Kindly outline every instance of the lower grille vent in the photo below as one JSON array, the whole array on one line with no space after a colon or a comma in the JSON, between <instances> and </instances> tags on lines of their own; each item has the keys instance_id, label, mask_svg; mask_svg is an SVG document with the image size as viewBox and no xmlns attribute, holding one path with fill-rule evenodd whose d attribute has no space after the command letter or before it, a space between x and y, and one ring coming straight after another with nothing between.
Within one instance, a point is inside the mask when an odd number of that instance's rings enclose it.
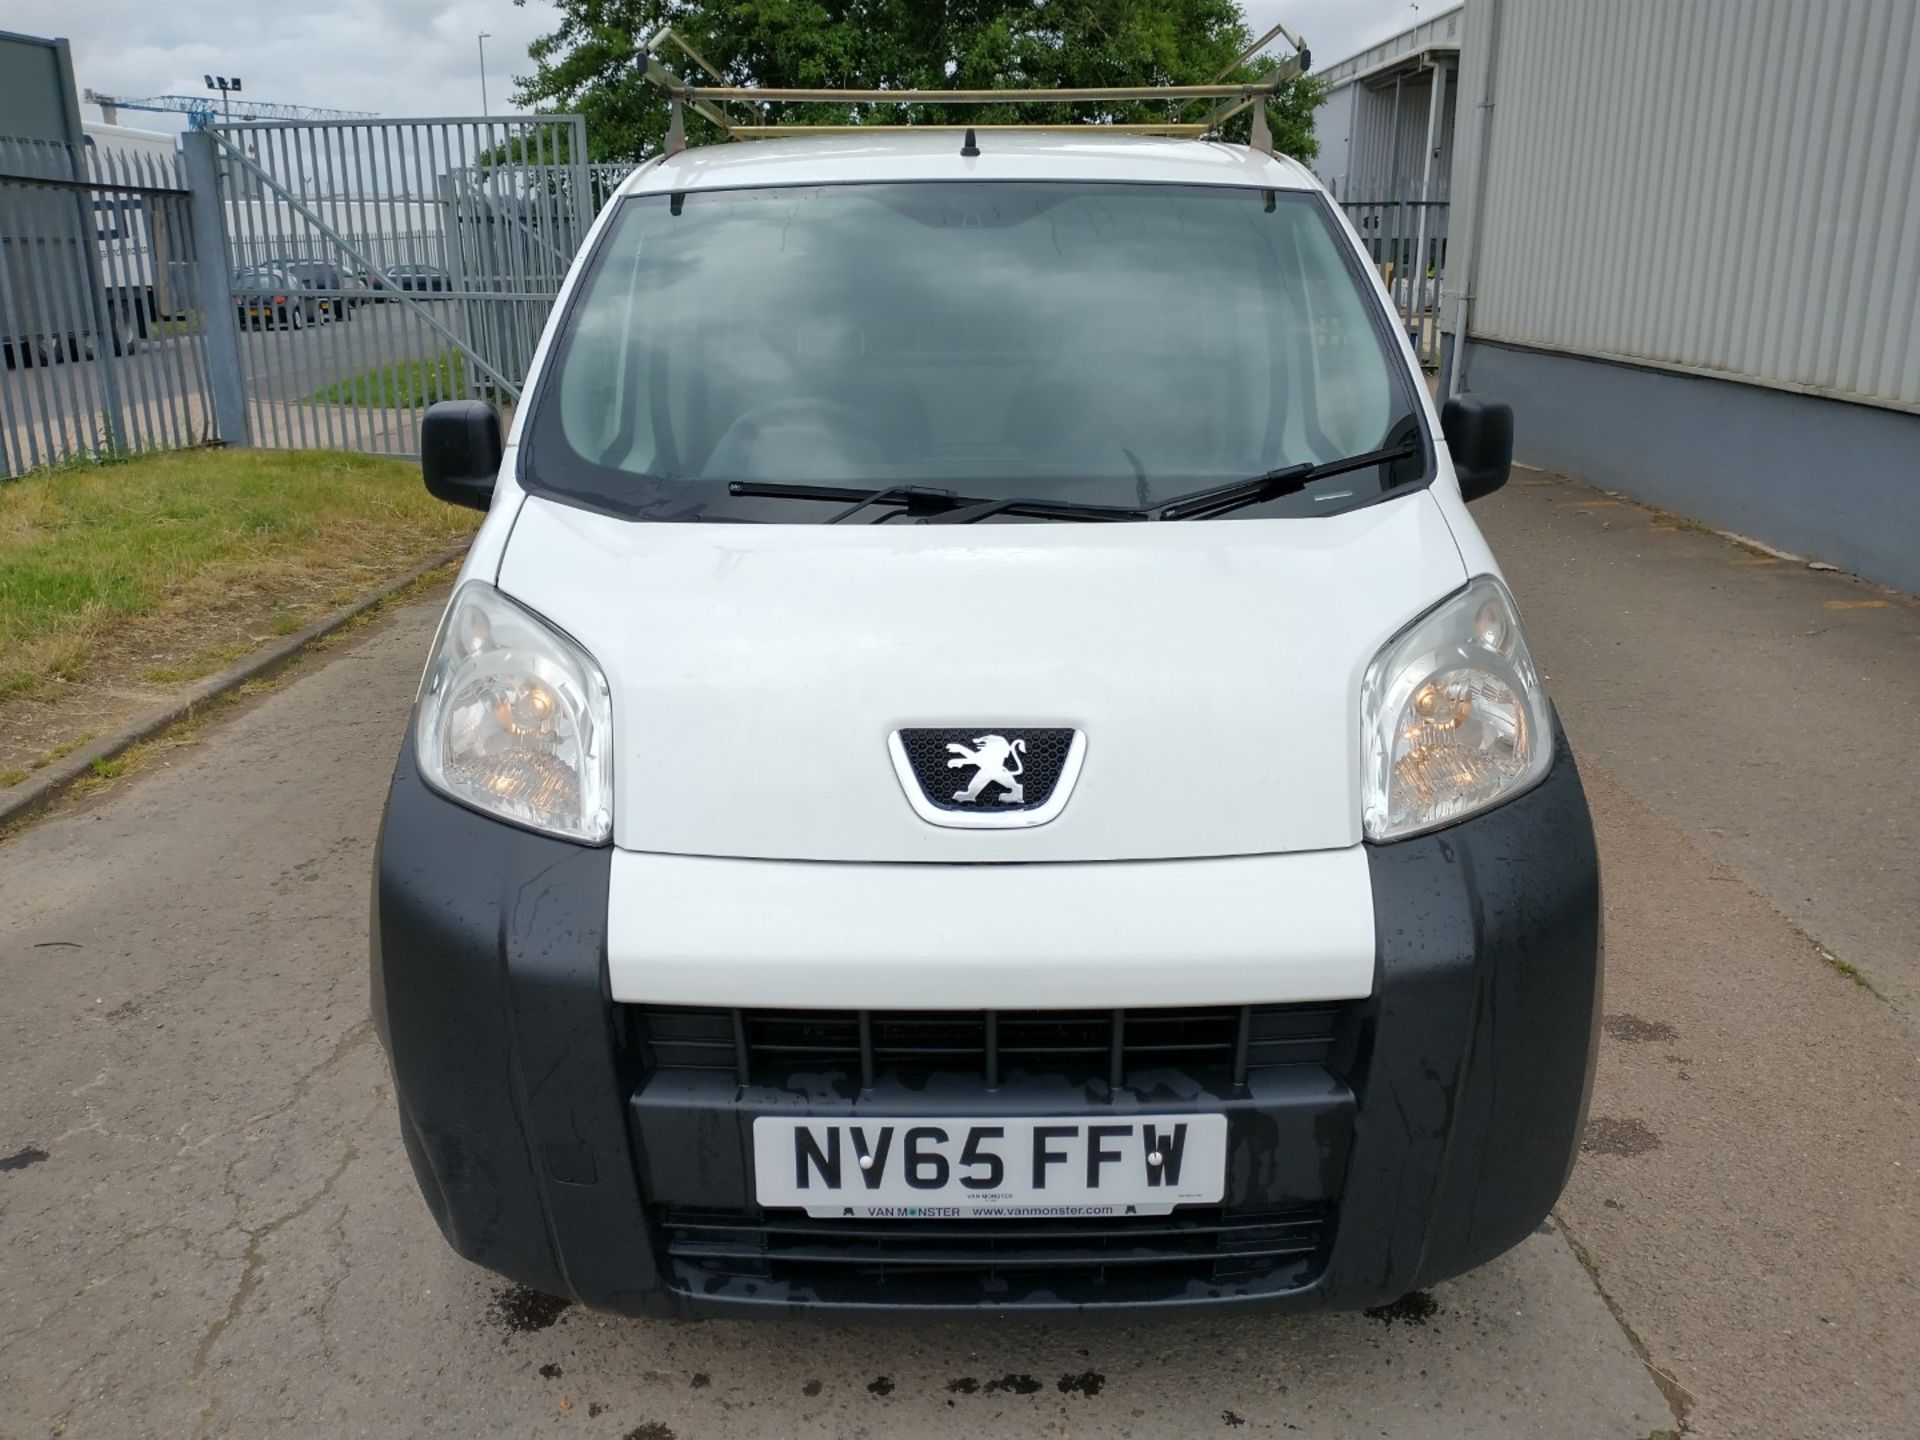
<instances>
[{"instance_id":1,"label":"lower grille vent","mask_svg":"<svg viewBox=\"0 0 1920 1440\"><path fill-rule=\"evenodd\" d=\"M1341 1006L1329 1004L1079 1011L911 1011L775 1010L650 1006L626 1006L651 1070L731 1070L742 1084L777 1081L796 1071L856 1071L868 1085L878 1073L906 1078L955 1072L983 1074L989 1086L1018 1071L1077 1076L1103 1076L1118 1086L1129 1073L1159 1067L1218 1071L1243 1084L1249 1072L1281 1066L1325 1063L1333 1046Z\"/></svg>"},{"instance_id":2,"label":"lower grille vent","mask_svg":"<svg viewBox=\"0 0 1920 1440\"><path fill-rule=\"evenodd\" d=\"M855 1287L870 1295L897 1285L924 1303L961 1302L1031 1291L1068 1291L1084 1295L1088 1286L1112 1285L1164 1292L1190 1284L1221 1285L1280 1279L1303 1284L1318 1262L1326 1219L1325 1206L1251 1212L1196 1207L1162 1217L1074 1220L875 1220L761 1216L671 1209L662 1217L666 1250L684 1281L704 1274L793 1285L831 1294L839 1287Z\"/></svg>"}]
</instances>

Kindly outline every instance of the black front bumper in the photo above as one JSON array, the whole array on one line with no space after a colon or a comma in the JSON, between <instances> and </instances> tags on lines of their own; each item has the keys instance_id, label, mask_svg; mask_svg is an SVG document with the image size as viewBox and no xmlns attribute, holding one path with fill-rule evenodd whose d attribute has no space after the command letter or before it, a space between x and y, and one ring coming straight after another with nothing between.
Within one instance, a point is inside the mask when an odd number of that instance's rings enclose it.
<instances>
[{"instance_id":1,"label":"black front bumper","mask_svg":"<svg viewBox=\"0 0 1920 1440\"><path fill-rule=\"evenodd\" d=\"M1557 735L1554 767L1540 787L1491 812L1429 836L1368 848L1378 941L1373 997L1343 1005L1328 1044L1310 1062L1265 1069L1234 1086L1216 1073L1157 1071L1124 1082L1011 1074L991 1089L978 1077L783 1080L659 1068L625 1008L610 1001L604 956L610 852L553 840L487 819L428 790L405 752L394 777L376 860L372 944L373 1016L392 1063L406 1148L427 1203L453 1248L468 1259L537 1289L620 1312L693 1315L808 1308L1038 1311L1188 1305L1355 1306L1379 1303L1482 1263L1518 1243L1546 1216L1571 1170L1591 1076L1601 979L1598 863L1584 795L1564 737ZM1224 1111L1231 1119L1228 1189L1221 1207L1161 1219L984 1231L1002 1220L957 1225L922 1243L914 1220L853 1227L760 1213L752 1202L749 1128L755 1114L796 1110L860 1115ZM847 1262L863 1246L877 1263ZM1017 1266L997 1261L1026 1244Z\"/></svg>"}]
</instances>

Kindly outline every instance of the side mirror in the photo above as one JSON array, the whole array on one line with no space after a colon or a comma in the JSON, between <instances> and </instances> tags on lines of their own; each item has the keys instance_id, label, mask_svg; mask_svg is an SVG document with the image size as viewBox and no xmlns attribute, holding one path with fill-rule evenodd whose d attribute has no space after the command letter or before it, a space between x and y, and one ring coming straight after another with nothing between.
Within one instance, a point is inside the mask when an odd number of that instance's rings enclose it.
<instances>
[{"instance_id":1,"label":"side mirror","mask_svg":"<svg viewBox=\"0 0 1920 1440\"><path fill-rule=\"evenodd\" d=\"M1510 476L1513 448L1513 414L1509 405L1472 396L1458 396L1447 401L1441 412L1442 429L1464 499L1472 501L1500 489Z\"/></svg>"},{"instance_id":2,"label":"side mirror","mask_svg":"<svg viewBox=\"0 0 1920 1440\"><path fill-rule=\"evenodd\" d=\"M421 426L421 461L427 492L447 502L482 510L489 509L503 452L500 418L493 406L477 399L438 402L428 408Z\"/></svg>"}]
</instances>

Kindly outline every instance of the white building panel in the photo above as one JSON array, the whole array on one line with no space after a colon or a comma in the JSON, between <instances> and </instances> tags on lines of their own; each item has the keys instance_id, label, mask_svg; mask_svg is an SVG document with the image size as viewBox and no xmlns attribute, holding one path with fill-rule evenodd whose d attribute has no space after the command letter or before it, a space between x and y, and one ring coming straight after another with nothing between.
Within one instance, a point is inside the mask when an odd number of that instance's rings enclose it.
<instances>
[{"instance_id":1,"label":"white building panel","mask_svg":"<svg viewBox=\"0 0 1920 1440\"><path fill-rule=\"evenodd\" d=\"M1687 370L1908 410L1920 408L1920 5L1910 0L1672 0L1470 0L1459 115L1475 115L1491 45L1493 104L1484 134L1462 135L1463 148L1484 143L1469 331L1473 337ZM1464 150L1455 175L1474 164Z\"/></svg>"}]
</instances>

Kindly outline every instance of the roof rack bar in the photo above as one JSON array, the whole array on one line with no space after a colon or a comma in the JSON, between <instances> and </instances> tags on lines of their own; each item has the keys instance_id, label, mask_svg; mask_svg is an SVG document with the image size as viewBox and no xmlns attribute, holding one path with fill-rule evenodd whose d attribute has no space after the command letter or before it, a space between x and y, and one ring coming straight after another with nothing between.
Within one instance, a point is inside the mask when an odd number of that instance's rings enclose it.
<instances>
[{"instance_id":1,"label":"roof rack bar","mask_svg":"<svg viewBox=\"0 0 1920 1440\"><path fill-rule=\"evenodd\" d=\"M675 100L684 100L687 105L726 134L731 135L734 127L724 112L704 99L649 52L643 71L644 78L666 92Z\"/></svg>"},{"instance_id":2,"label":"roof rack bar","mask_svg":"<svg viewBox=\"0 0 1920 1440\"><path fill-rule=\"evenodd\" d=\"M1209 84L1108 87L963 90L782 88L693 83L660 61L659 50L671 42L712 80L722 80L722 73L665 23L638 46L641 76L673 101L668 152L685 147L684 109L690 109L732 139L818 134L859 135L888 127L885 119L869 124L736 124L725 114L727 102L763 103L982 106L998 104L1160 101L1175 106L1194 100L1217 101L1200 121L1063 124L911 125L905 128L1051 131L1084 129L1088 124L1119 133L1196 137L1208 134L1250 107L1260 106L1253 128L1254 145L1271 153L1270 130L1264 113L1265 101L1310 67L1310 54L1299 37L1277 23ZM1224 78L1255 57L1278 36L1293 44L1297 52L1254 81L1233 82Z\"/></svg>"},{"instance_id":3,"label":"roof rack bar","mask_svg":"<svg viewBox=\"0 0 1920 1440\"><path fill-rule=\"evenodd\" d=\"M716 82L725 84L725 76L673 30L669 23L656 32L645 48L651 52L656 52L661 41L671 41Z\"/></svg>"},{"instance_id":4,"label":"roof rack bar","mask_svg":"<svg viewBox=\"0 0 1920 1440\"><path fill-rule=\"evenodd\" d=\"M973 90L810 89L682 85L687 98L763 102L935 104L979 105L1069 102L1208 99L1242 99L1273 92L1282 81L1269 76L1250 82L1206 85Z\"/></svg>"},{"instance_id":5,"label":"roof rack bar","mask_svg":"<svg viewBox=\"0 0 1920 1440\"><path fill-rule=\"evenodd\" d=\"M1276 38L1284 35L1297 49L1301 48L1299 42L1279 24L1275 24L1271 29L1241 52L1213 77L1214 83L1220 83L1234 71L1250 61Z\"/></svg>"},{"instance_id":6,"label":"roof rack bar","mask_svg":"<svg viewBox=\"0 0 1920 1440\"><path fill-rule=\"evenodd\" d=\"M942 123L919 123L909 126L875 125L735 124L731 128L731 134L737 139L754 139L885 134L907 129L919 131L1044 132L1064 132L1079 133L1096 128L1103 133L1107 133L1196 138L1206 133L1207 126L1199 122L1131 123L1104 124L1094 127L1081 122L987 124Z\"/></svg>"},{"instance_id":7,"label":"roof rack bar","mask_svg":"<svg viewBox=\"0 0 1920 1440\"><path fill-rule=\"evenodd\" d=\"M1307 53L1304 49L1285 60L1263 79L1267 87L1260 96L1247 95L1235 100L1224 100L1204 117L1204 123L1209 130L1216 128L1254 104L1256 99L1275 92L1305 72L1303 60Z\"/></svg>"}]
</instances>

